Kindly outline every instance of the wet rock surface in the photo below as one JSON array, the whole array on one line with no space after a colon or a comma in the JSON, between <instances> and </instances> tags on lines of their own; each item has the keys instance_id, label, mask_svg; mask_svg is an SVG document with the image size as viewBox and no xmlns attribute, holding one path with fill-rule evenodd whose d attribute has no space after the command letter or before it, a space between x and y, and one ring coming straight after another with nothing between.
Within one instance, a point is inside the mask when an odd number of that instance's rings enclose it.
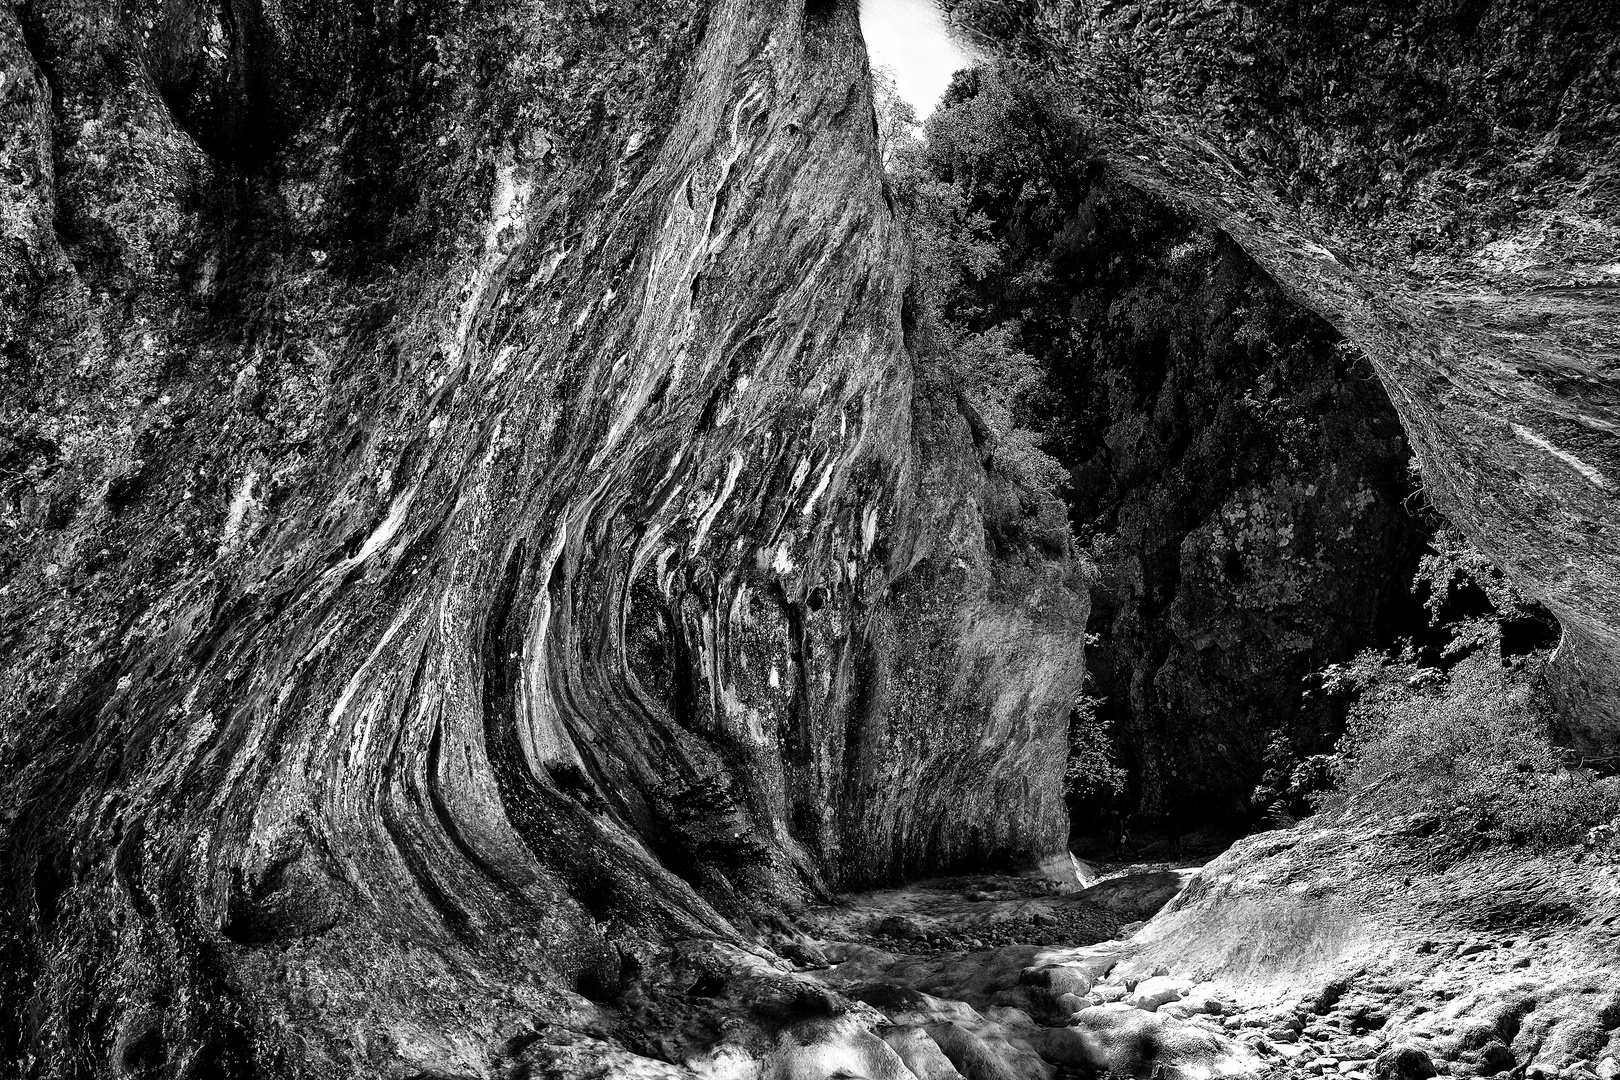
<instances>
[{"instance_id":1,"label":"wet rock surface","mask_svg":"<svg viewBox=\"0 0 1620 1080\"><path fill-rule=\"evenodd\" d=\"M1242 1074L1251 1064L1247 1052L1212 1025L1187 1022L1194 1012L1156 1012L1182 992L1166 992L1164 977L1143 977L1129 964L1130 946L1108 933L1122 924L1088 897L1101 885L1059 893L1047 879L980 878L933 881L904 889L856 895L806 924L816 935L860 937L875 944L819 942L832 966L821 974L828 984L877 1008L891 1023L931 1039L962 1077L1025 1077L1099 1073L1146 1077L1166 1069L1206 1076ZM1137 1001L1103 1003L1112 988L1144 992ZM940 951L968 938L969 950ZM1205 1010L1212 999L1206 994L1196 999Z\"/></svg>"},{"instance_id":2,"label":"wet rock surface","mask_svg":"<svg viewBox=\"0 0 1620 1080\"><path fill-rule=\"evenodd\" d=\"M1183 868L1133 870L1103 879L1086 889L1084 895L1093 903L1133 920L1145 920L1152 917L1185 886L1196 870Z\"/></svg>"},{"instance_id":3,"label":"wet rock surface","mask_svg":"<svg viewBox=\"0 0 1620 1080\"><path fill-rule=\"evenodd\" d=\"M1620 1049L1620 984L1615 975L1619 894L1614 867L1587 865L1568 851L1536 859L1485 854L1438 868L1388 824L1343 817L1251 837L1199 870L1162 913L1124 936L962 950L953 943L984 925L983 905L1086 904L1086 891L1036 901L1051 885L1031 879L950 879L853 897L801 924L821 958L813 973L831 992L875 1009L882 1039L925 1075L951 1077L1155 1076L1384 1077L1478 1076L1603 1077ZM1571 906L1564 918L1525 917L1523 904L1538 895L1564 897ZM931 937L904 932L899 911L928 912Z\"/></svg>"}]
</instances>

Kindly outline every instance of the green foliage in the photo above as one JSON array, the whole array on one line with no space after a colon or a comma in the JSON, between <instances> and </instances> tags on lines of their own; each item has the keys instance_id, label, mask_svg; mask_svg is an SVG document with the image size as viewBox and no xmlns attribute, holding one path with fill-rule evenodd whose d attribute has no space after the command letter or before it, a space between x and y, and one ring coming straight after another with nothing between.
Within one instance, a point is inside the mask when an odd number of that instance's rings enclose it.
<instances>
[{"instance_id":1,"label":"green foliage","mask_svg":"<svg viewBox=\"0 0 1620 1080\"><path fill-rule=\"evenodd\" d=\"M929 117L922 140L915 136L915 118L880 73L876 79L879 135L892 188L913 240L913 273L909 299L911 342L929 374L960 392L974 407L990 431L992 463L1037 504L1055 498L1067 483L1067 471L1046 448L1050 435L1041 421L1040 400L1049 393L1045 368L1023 343L1027 300L1050 278L1049 268L1027 256L1020 233L1058 202L1072 203L1075 194L1062 144L1079 145L1076 127L1056 104L1053 88L1040 77L1009 65L960 72L941 106Z\"/></svg>"},{"instance_id":2,"label":"green foliage","mask_svg":"<svg viewBox=\"0 0 1620 1080\"><path fill-rule=\"evenodd\" d=\"M894 73L888 67L880 66L872 71L873 98L878 128L878 144L883 161L887 165L900 149L915 143L919 120L911 104L900 95Z\"/></svg>"},{"instance_id":3,"label":"green foliage","mask_svg":"<svg viewBox=\"0 0 1620 1080\"><path fill-rule=\"evenodd\" d=\"M1466 606L1470 592L1480 595L1495 615L1490 619L1459 619L1449 624L1450 639L1442 648L1442 657L1446 659L1466 654L1478 648L1499 645L1500 624L1512 620L1548 621L1546 614L1522 598L1493 563L1470 544L1458 530L1448 525L1439 529L1430 540L1431 551L1421 558L1414 585L1427 590L1424 606L1433 625L1446 621L1448 609L1461 605Z\"/></svg>"},{"instance_id":4,"label":"green foliage","mask_svg":"<svg viewBox=\"0 0 1620 1080\"><path fill-rule=\"evenodd\" d=\"M1432 623L1443 631L1441 646L1422 652L1409 643L1392 655L1367 651L1321 673L1322 690L1351 700L1346 728L1330 766L1339 790L1316 800L1323 806L1343 806L1379 816L1416 818L1424 835L1438 835L1445 847L1511 844L1543 848L1573 843L1620 815L1620 781L1602 780L1579 766L1553 741L1551 708L1545 697L1545 657L1504 655L1502 627L1516 620L1546 618L1519 595L1493 564L1451 527L1442 527L1421 562L1413 586L1427 590L1426 606ZM1483 597L1489 613L1447 620L1447 613Z\"/></svg>"},{"instance_id":5,"label":"green foliage","mask_svg":"<svg viewBox=\"0 0 1620 1080\"><path fill-rule=\"evenodd\" d=\"M1085 800L1097 799L1106 800L1122 793L1127 777L1126 771L1116 764L1110 723L1098 714L1100 699L1083 693L1076 701L1071 717L1069 740L1069 760L1065 775L1066 787L1070 798Z\"/></svg>"},{"instance_id":6,"label":"green foliage","mask_svg":"<svg viewBox=\"0 0 1620 1080\"><path fill-rule=\"evenodd\" d=\"M1420 667L1407 658L1392 659L1366 654L1328 671L1329 688L1353 690L1357 696L1335 766L1342 793L1337 800L1378 816L1419 816L1425 829L1463 847L1500 842L1543 848L1576 842L1592 828L1620 815L1620 788L1614 780L1599 780L1589 771L1568 766L1550 734L1547 711L1538 697L1539 663L1505 665L1489 650L1477 649L1449 671Z\"/></svg>"},{"instance_id":7,"label":"green foliage","mask_svg":"<svg viewBox=\"0 0 1620 1080\"><path fill-rule=\"evenodd\" d=\"M1332 800L1336 781L1335 772L1340 760L1337 756L1328 754L1301 754L1294 742L1284 731L1274 731L1264 756L1267 767L1264 777L1251 796L1251 803L1264 811L1274 827L1286 827L1299 817L1308 816L1317 804L1326 798Z\"/></svg>"}]
</instances>

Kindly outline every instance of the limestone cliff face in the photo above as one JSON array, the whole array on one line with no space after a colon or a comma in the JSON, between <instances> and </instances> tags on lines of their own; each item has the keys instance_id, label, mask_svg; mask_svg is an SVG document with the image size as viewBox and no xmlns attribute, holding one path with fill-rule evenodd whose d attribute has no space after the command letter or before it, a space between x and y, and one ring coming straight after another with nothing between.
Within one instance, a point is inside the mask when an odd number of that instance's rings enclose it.
<instances>
[{"instance_id":1,"label":"limestone cliff face","mask_svg":"<svg viewBox=\"0 0 1620 1080\"><path fill-rule=\"evenodd\" d=\"M0 11L0 622L0 1058L32 1076L483 1075L602 1034L600 1000L649 1018L641 1047L669 1057L660 1024L700 1049L730 1037L693 1019L717 976L666 942L706 937L772 993L782 990L747 940L782 911L823 889L1060 849L1064 729L1078 685L1087 602L1063 532L994 473L951 389L909 357L901 315L907 251L877 165L867 69L850 0L336 4L25 0ZM1620 729L1620 550L1616 546L1616 29L1602 0L1370 6L981 3L1003 48L1028 48L1062 70L1117 170L1223 229L1280 282L1364 350L1391 393L1434 501L1562 621L1569 719L1587 748L1611 747ZM649 972L678 989L648 1005ZM767 1007L804 1010L798 987Z\"/></svg>"},{"instance_id":2,"label":"limestone cliff face","mask_svg":"<svg viewBox=\"0 0 1620 1080\"><path fill-rule=\"evenodd\" d=\"M1554 612L1565 632L1557 655L1572 735L1590 753L1613 753L1620 728L1620 556L1616 493L1616 360L1620 353L1620 197L1614 183L1620 116L1619 29L1608 4L1531 0L1403 5L1314 3L1207 4L1197 0L1037 3L962 3L959 14L1007 47L1024 50L1069 75L1074 101L1109 159L1133 184L1164 194L1228 233L1280 283L1365 351L1387 387L1417 456L1429 498L1529 594Z\"/></svg>"},{"instance_id":3,"label":"limestone cliff face","mask_svg":"<svg viewBox=\"0 0 1620 1080\"><path fill-rule=\"evenodd\" d=\"M586 998L612 996L651 943L692 935L732 940L826 887L1062 849L1064 736L1079 681L1087 603L1064 541L1035 526L986 466L948 389L919 388L900 325L907 257L877 166L867 71L852 3L425 5L385 10L316 5L28 3L0 14L6 147L0 301L4 364L0 841L6 871L2 1055L26 1075L214 1076L226 1071L483 1074L536 1022L583 1026Z\"/></svg>"},{"instance_id":4,"label":"limestone cliff face","mask_svg":"<svg viewBox=\"0 0 1620 1080\"><path fill-rule=\"evenodd\" d=\"M1249 798L1270 767L1291 768L1293 757L1330 750L1343 719L1318 698L1304 701L1309 675L1422 626L1410 588L1432 515L1426 515L1399 419L1365 358L1318 316L1298 305L1226 235L1124 183L1094 157L1062 82L1028 63L1005 59L962 76L929 122L930 141L897 157L895 171L901 193L955 191L963 209L940 210L929 195L915 195L919 258L943 267L932 301L943 325L985 333L999 342L998 369L1016 369L1015 348L1035 372L1004 398L984 398L1037 433L1046 464L1067 481L1047 489L1066 500L1076 535L1098 566L1088 656L1089 692L1128 772L1122 791L1076 776L1076 825L1096 828L1102 815L1134 813L1206 823L1254 820ZM965 272L935 254L974 229L992 255Z\"/></svg>"},{"instance_id":5,"label":"limestone cliff face","mask_svg":"<svg viewBox=\"0 0 1620 1080\"><path fill-rule=\"evenodd\" d=\"M1132 774L1123 807L1191 823L1252 820L1251 793L1277 757L1330 750L1339 719L1306 696L1309 675L1410 630L1411 582L1428 532L1399 421L1366 361L1319 319L1296 306L1229 239L1205 234L1134 192L1100 184L1082 204L1090 239L1073 257L1086 269L1076 284L1073 310L1088 314L1073 329L1084 370L1060 362L1052 371L1076 420L1071 442L1073 512L1101 570L1091 623L1090 691L1125 746Z\"/></svg>"}]
</instances>

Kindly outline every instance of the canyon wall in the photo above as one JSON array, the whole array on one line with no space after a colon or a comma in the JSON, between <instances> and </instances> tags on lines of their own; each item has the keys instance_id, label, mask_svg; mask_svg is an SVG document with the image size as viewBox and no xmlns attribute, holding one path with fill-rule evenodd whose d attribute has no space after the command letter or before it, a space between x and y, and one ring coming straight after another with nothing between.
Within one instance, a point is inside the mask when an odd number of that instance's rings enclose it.
<instances>
[{"instance_id":1,"label":"canyon wall","mask_svg":"<svg viewBox=\"0 0 1620 1080\"><path fill-rule=\"evenodd\" d=\"M1227 238L1202 232L1128 189L1099 184L1080 208L1090 232L1074 257L1090 269L1074 303L1089 314L1073 336L1086 343L1083 371L1056 367L1070 410L1088 422L1074 434L1072 504L1077 526L1099 566L1087 667L1098 713L1121 738L1132 773L1123 806L1188 827L1254 823L1263 809L1249 800L1268 769L1332 749L1342 719L1311 688L1311 675L1420 628L1424 619L1412 581L1431 526L1397 416L1365 359L1319 319L1294 304Z\"/></svg>"},{"instance_id":2,"label":"canyon wall","mask_svg":"<svg viewBox=\"0 0 1620 1080\"><path fill-rule=\"evenodd\" d=\"M848 0L688 3L138 4L34 0L0 10L0 416L1 1058L32 1076L489 1075L539 1038L601 1040L599 1001L632 999L668 942L703 937L763 964L747 943L797 905L828 890L984 862L1027 862L1062 849L1064 744L1089 602L1065 534L998 473L950 380L906 348L906 248L876 155L867 64ZM1164 1L1141 4L977 3L982 32L1062 77L1102 153L1123 178L1225 231L1284 288L1365 352L1400 415L1430 498L1562 622L1565 716L1580 747L1600 755L1620 741L1620 564L1615 515L1617 31L1603 4L1510 0L1401 7Z\"/></svg>"},{"instance_id":3,"label":"canyon wall","mask_svg":"<svg viewBox=\"0 0 1620 1080\"><path fill-rule=\"evenodd\" d=\"M717 4L135 5L32 3L0 13L7 154L3 185L4 549L0 553L0 846L6 870L0 1055L26 1076L483 1072L535 1023L588 1027L588 1001L617 995L657 943L694 936L738 943L827 889L976 862L1027 863L1063 849L1065 735L1080 677L1087 599L1065 539L1047 536L987 464L951 391L909 359L900 315L907 260L876 156L868 74L852 4Z\"/></svg>"},{"instance_id":4,"label":"canyon wall","mask_svg":"<svg viewBox=\"0 0 1620 1080\"><path fill-rule=\"evenodd\" d=\"M1308 691L1313 674L1409 635L1430 636L1414 574L1437 517L1427 509L1397 414L1366 358L1319 316L1295 302L1225 234L1118 179L1088 135L1089 118L1073 111L1063 79L1016 60L988 63L960 76L927 123L927 143L897 147L889 166L916 243L927 319L961 369L967 394L1018 441L1032 489L1065 506L1078 542L1098 568L1088 650L1088 700L1076 717L1076 739L1111 742L1125 774L1119 786L1077 746L1073 791L1076 828L1088 832L1137 813L1166 825L1241 827L1264 818L1250 798L1270 770L1287 774L1303 756L1330 751L1342 731L1343 709Z\"/></svg>"},{"instance_id":5,"label":"canyon wall","mask_svg":"<svg viewBox=\"0 0 1620 1080\"><path fill-rule=\"evenodd\" d=\"M1416 5L1148 0L1136 3L965 0L952 6L958 21L1060 75L1101 153L1128 182L1167 198L1228 234L1294 297L1321 314L1368 356L1387 389L1414 449L1428 499L1499 565L1523 592L1551 609L1564 630L1555 661L1569 739L1590 756L1620 752L1620 618L1616 362L1620 354L1620 204L1615 147L1620 128L1620 29L1602 0L1430 0Z\"/></svg>"}]
</instances>

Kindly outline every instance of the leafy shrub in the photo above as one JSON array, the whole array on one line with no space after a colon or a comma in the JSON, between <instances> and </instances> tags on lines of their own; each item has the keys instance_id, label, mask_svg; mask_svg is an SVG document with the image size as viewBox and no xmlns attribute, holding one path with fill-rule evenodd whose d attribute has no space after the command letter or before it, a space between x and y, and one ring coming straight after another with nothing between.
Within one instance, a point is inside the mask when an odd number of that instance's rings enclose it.
<instances>
[{"instance_id":1,"label":"leafy shrub","mask_svg":"<svg viewBox=\"0 0 1620 1080\"><path fill-rule=\"evenodd\" d=\"M1418 817L1422 829L1468 847L1500 842L1544 848L1577 842L1593 828L1620 815L1620 785L1568 764L1550 735L1550 714L1540 693L1542 660L1503 661L1496 649L1476 648L1448 670L1417 665L1410 653L1393 659L1365 652L1353 662L1329 668L1324 679L1327 689L1356 695L1334 765L1339 792L1322 800L1381 817ZM1489 641L1497 631L1489 620L1476 620L1463 637L1478 643Z\"/></svg>"},{"instance_id":2,"label":"leafy shrub","mask_svg":"<svg viewBox=\"0 0 1620 1080\"><path fill-rule=\"evenodd\" d=\"M1098 715L1099 698L1083 693L1076 701L1071 717L1069 737L1069 760L1065 776L1068 795L1074 799L1099 799L1104 801L1120 794L1126 782L1127 772L1116 764L1110 723Z\"/></svg>"},{"instance_id":3,"label":"leafy shrub","mask_svg":"<svg viewBox=\"0 0 1620 1080\"><path fill-rule=\"evenodd\" d=\"M1429 626L1387 653L1370 650L1318 672L1319 692L1347 705L1344 732L1333 755L1300 760L1285 782L1281 767L1265 793L1281 805L1308 802L1312 807L1411 819L1422 836L1440 835L1444 846L1469 848L1498 843L1545 848L1578 842L1620 813L1620 781L1600 779L1554 741L1554 711L1546 693L1545 668L1559 628L1549 613L1519 594L1496 566L1452 526L1439 525L1413 579L1413 594L1423 598Z\"/></svg>"},{"instance_id":4,"label":"leafy shrub","mask_svg":"<svg viewBox=\"0 0 1620 1080\"><path fill-rule=\"evenodd\" d=\"M1261 782L1251 796L1251 802L1260 817L1276 828L1288 827L1301 817L1309 816L1322 801L1337 790L1337 769L1341 758L1333 754L1301 754L1292 739L1284 731L1274 731L1264 756L1267 767Z\"/></svg>"},{"instance_id":5,"label":"leafy shrub","mask_svg":"<svg viewBox=\"0 0 1620 1080\"><path fill-rule=\"evenodd\" d=\"M895 74L891 69L885 66L876 66L872 72L873 102L877 122L879 151L886 166L900 149L914 144L919 121L911 104L900 95Z\"/></svg>"}]
</instances>

